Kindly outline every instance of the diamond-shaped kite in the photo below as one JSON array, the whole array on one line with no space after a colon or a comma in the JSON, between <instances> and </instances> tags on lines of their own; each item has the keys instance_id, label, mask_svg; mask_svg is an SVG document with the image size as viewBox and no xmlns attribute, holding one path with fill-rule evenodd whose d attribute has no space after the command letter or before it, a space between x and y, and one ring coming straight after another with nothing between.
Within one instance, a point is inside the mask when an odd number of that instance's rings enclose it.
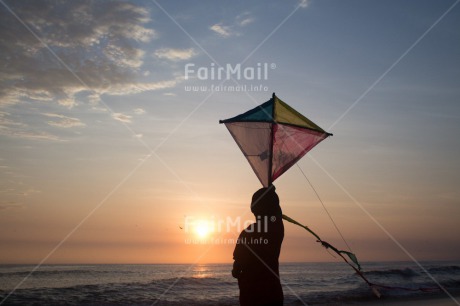
<instances>
[{"instance_id":1,"label":"diamond-shaped kite","mask_svg":"<svg viewBox=\"0 0 460 306\"><path fill-rule=\"evenodd\" d=\"M324 130L281 100L273 93L272 99L240 115L224 120L219 121L225 125L247 159L258 178L264 187L268 187L270 185L309 151L325 138L332 135Z\"/></svg>"}]
</instances>

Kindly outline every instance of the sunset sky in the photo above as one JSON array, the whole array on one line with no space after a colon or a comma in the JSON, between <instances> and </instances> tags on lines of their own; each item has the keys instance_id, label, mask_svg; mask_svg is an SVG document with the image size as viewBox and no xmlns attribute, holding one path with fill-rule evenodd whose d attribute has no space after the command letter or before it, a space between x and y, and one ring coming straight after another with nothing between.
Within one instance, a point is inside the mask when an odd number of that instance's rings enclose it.
<instances>
[{"instance_id":1,"label":"sunset sky","mask_svg":"<svg viewBox=\"0 0 460 306\"><path fill-rule=\"evenodd\" d=\"M284 213L312 228L319 236L341 249L348 249L300 169L307 175L350 247L362 261L399 260L460 260L460 137L460 5L454 0L436 1L297 1L22 1L1 0L0 13L0 263L160 263L231 262L235 239L245 223L253 219L248 206L253 193L262 186L220 119L230 118L270 99L272 92L334 136L325 140L275 182ZM305 231L287 223L280 261L336 261ZM218 69L240 65L242 74L217 77Z\"/></svg>"}]
</instances>

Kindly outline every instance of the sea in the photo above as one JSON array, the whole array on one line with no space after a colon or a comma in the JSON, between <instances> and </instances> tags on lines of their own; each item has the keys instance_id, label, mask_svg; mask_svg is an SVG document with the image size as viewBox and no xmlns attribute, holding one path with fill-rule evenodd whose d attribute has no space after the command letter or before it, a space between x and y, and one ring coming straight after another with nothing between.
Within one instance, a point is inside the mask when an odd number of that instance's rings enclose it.
<instances>
[{"instance_id":1,"label":"sea","mask_svg":"<svg viewBox=\"0 0 460 306\"><path fill-rule=\"evenodd\" d=\"M158 264L136 265L110 265L43 265L39 267L31 265L0 265L0 305L182 305L238 305L238 282L230 274L232 266L228 264ZM285 298L285 305L342 305L357 304L378 299L374 291L346 263L280 263L280 272ZM370 282L384 286L376 288L381 295L380 299L393 300L456 296L460 295L460 262L425 262L417 264L410 262L371 262L361 264L364 275Z\"/></svg>"}]
</instances>

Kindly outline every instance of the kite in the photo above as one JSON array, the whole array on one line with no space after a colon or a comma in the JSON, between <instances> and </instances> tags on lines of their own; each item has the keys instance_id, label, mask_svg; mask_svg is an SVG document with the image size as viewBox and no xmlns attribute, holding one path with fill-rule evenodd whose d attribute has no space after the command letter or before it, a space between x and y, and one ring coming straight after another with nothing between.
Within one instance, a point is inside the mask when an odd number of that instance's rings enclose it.
<instances>
[{"instance_id":1,"label":"kite","mask_svg":"<svg viewBox=\"0 0 460 306\"><path fill-rule=\"evenodd\" d=\"M268 187L279 177L299 160L309 151L323 140L332 135L324 130L281 100L273 93L272 99L240 115L224 120L219 121L225 125L247 159L253 170L263 186Z\"/></svg>"}]
</instances>

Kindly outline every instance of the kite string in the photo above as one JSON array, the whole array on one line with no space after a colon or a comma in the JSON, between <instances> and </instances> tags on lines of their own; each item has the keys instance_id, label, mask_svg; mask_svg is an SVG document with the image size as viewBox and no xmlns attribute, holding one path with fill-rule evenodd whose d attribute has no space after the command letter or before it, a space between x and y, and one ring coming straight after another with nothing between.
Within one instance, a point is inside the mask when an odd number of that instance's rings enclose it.
<instances>
[{"instance_id":1,"label":"kite string","mask_svg":"<svg viewBox=\"0 0 460 306\"><path fill-rule=\"evenodd\" d=\"M367 283L377 297L380 298L381 296L380 292L376 289L379 288L393 290L418 291L427 292L437 291L442 289L439 286L435 287L425 287L411 288L405 287L391 286L380 284L370 282L364 275L360 270L359 265L357 269L354 265L353 265L342 255L340 251L336 249L331 245L321 239L317 234L313 232L307 227L283 215L283 219L295 224L299 225L307 230L311 233L318 239L317 242L320 242L328 251L328 253L332 255L333 254L329 252L329 248L332 248L337 255L339 255L356 273L360 277ZM331 220L342 239L348 248L351 253L352 251L338 227L329 212L325 206L318 193L304 172L296 162L297 166L309 184Z\"/></svg>"},{"instance_id":2,"label":"kite string","mask_svg":"<svg viewBox=\"0 0 460 306\"><path fill-rule=\"evenodd\" d=\"M341 238L347 247L349 251L353 253L352 249L351 248L344 237L334 220L323 202L318 193L304 172L300 166L296 163L297 166L304 177L314 192L319 201L322 205L323 208L326 212L329 218L333 224L335 228L339 234Z\"/></svg>"}]
</instances>

